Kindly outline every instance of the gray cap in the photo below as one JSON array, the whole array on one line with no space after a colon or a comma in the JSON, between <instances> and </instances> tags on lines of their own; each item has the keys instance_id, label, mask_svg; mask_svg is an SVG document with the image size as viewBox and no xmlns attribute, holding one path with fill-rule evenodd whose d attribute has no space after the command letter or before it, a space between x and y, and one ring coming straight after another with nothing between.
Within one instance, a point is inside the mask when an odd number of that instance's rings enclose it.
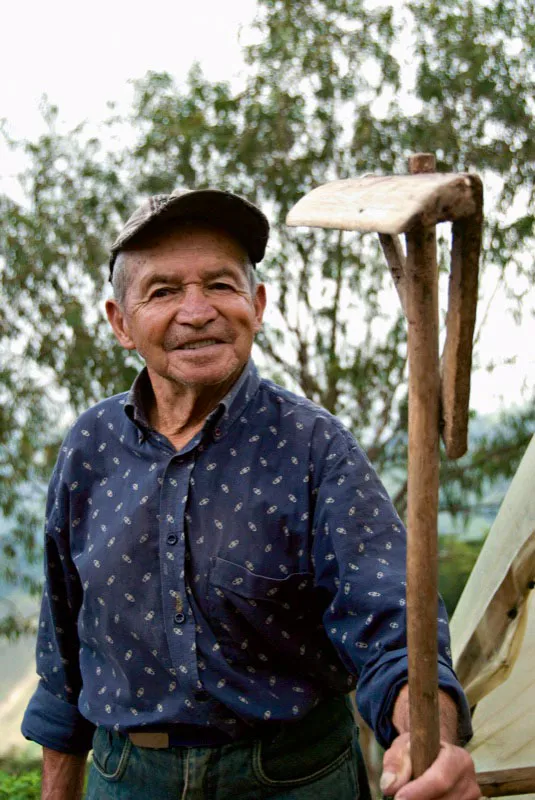
<instances>
[{"instance_id":1,"label":"gray cap","mask_svg":"<svg viewBox=\"0 0 535 800\"><path fill-rule=\"evenodd\" d=\"M264 256L269 234L269 223L263 212L247 200L235 194L225 191L213 189L201 190L176 190L168 195L159 195L151 196L136 209L126 223L111 247L110 268L110 281L112 276L114 263L118 253L134 240L137 235L157 222L159 224L168 220L205 222L224 229L240 242L248 254L253 264L260 262Z\"/></svg>"}]
</instances>

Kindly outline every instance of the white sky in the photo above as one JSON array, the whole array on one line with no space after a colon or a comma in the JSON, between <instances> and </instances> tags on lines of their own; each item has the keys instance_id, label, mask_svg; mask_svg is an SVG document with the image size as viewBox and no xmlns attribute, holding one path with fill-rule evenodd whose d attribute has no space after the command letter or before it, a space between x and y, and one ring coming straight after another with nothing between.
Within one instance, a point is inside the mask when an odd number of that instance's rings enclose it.
<instances>
[{"instance_id":1,"label":"white sky","mask_svg":"<svg viewBox=\"0 0 535 800\"><path fill-rule=\"evenodd\" d=\"M256 7L254 0L174 0L150 0L142 3L137 0L95 0L87 5L65 0L20 0L16 3L4 4L2 10L2 32L0 36L0 116L6 116L19 133L28 135L39 126L39 100L45 92L59 107L63 117L74 124L83 119L101 118L106 114L105 101L128 99L128 80L141 77L149 70L168 71L181 79L195 60L200 61L207 76L212 79L229 79L242 68L239 28L250 26Z\"/></svg>"},{"instance_id":2,"label":"white sky","mask_svg":"<svg viewBox=\"0 0 535 800\"><path fill-rule=\"evenodd\" d=\"M0 116L7 119L10 132L17 137L33 138L41 131L40 102L44 94L59 107L61 121L72 127L84 119L96 124L107 115L106 102L113 100L126 110L131 96L130 80L143 76L148 70L167 71L181 80L195 60L199 61L208 79L238 79L244 68L240 48L255 14L255 0L176 0L172 3L163 0L141 3L137 0L97 0L87 5L58 0L20 0L3 6L0 40ZM521 329L515 325L506 310L506 304L498 298L492 308L486 332L481 344L482 363L492 359L499 365L512 355L518 356L516 365L498 366L491 375L480 369L472 378L472 406L484 413L522 403L522 384L535 384L535 363L533 346L535 321L525 320ZM0 191L14 191L13 177L19 167L18 159L0 146Z\"/></svg>"}]
</instances>

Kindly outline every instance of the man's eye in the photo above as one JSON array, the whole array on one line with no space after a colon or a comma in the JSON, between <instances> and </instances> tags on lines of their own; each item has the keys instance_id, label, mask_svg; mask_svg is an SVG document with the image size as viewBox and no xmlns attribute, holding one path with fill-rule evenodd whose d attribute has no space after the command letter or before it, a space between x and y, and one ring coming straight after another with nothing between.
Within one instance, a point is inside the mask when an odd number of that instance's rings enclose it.
<instances>
[{"instance_id":1,"label":"man's eye","mask_svg":"<svg viewBox=\"0 0 535 800\"><path fill-rule=\"evenodd\" d=\"M152 293L151 298L152 299L165 297L171 293L171 289L170 289L166 287L162 287L157 289Z\"/></svg>"},{"instance_id":2,"label":"man's eye","mask_svg":"<svg viewBox=\"0 0 535 800\"><path fill-rule=\"evenodd\" d=\"M218 281L210 284L209 289L217 291L235 291L235 288L233 284L221 281Z\"/></svg>"}]
</instances>

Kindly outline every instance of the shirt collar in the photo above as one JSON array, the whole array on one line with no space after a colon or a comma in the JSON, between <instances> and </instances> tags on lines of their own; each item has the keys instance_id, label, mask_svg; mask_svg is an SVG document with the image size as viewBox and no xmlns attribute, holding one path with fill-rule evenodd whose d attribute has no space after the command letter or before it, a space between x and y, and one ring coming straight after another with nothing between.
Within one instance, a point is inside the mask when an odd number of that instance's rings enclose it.
<instances>
[{"instance_id":1,"label":"shirt collar","mask_svg":"<svg viewBox=\"0 0 535 800\"><path fill-rule=\"evenodd\" d=\"M147 369L145 366L135 379L127 395L124 406L124 410L128 417L146 434L150 428L146 412L145 410L150 406L153 398L153 391Z\"/></svg>"},{"instance_id":2,"label":"shirt collar","mask_svg":"<svg viewBox=\"0 0 535 800\"><path fill-rule=\"evenodd\" d=\"M216 408L208 415L204 431L211 430L214 439L219 440L239 416L257 390L260 382L258 372L252 359L250 359L242 372L227 394L222 399ZM147 410L153 399L153 390L146 366L137 376L127 395L124 406L125 413L138 426L146 439L151 426L148 421Z\"/></svg>"}]
</instances>

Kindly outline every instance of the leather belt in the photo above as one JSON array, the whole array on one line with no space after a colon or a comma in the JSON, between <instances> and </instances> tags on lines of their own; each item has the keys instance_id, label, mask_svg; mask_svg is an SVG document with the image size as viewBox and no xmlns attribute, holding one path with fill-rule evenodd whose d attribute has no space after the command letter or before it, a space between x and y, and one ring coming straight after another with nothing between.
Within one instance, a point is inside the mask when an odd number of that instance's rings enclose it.
<instances>
[{"instance_id":1,"label":"leather belt","mask_svg":"<svg viewBox=\"0 0 535 800\"><path fill-rule=\"evenodd\" d=\"M218 729L206 728L200 726L178 725L166 731L132 731L127 734L132 743L137 747L153 749L166 749L174 747L200 747L221 746L232 742L231 737Z\"/></svg>"},{"instance_id":2,"label":"leather belt","mask_svg":"<svg viewBox=\"0 0 535 800\"><path fill-rule=\"evenodd\" d=\"M129 738L135 746L143 748L158 749L165 749L170 747L169 738L170 740L169 733L153 732L129 732L128 735Z\"/></svg>"}]
</instances>

